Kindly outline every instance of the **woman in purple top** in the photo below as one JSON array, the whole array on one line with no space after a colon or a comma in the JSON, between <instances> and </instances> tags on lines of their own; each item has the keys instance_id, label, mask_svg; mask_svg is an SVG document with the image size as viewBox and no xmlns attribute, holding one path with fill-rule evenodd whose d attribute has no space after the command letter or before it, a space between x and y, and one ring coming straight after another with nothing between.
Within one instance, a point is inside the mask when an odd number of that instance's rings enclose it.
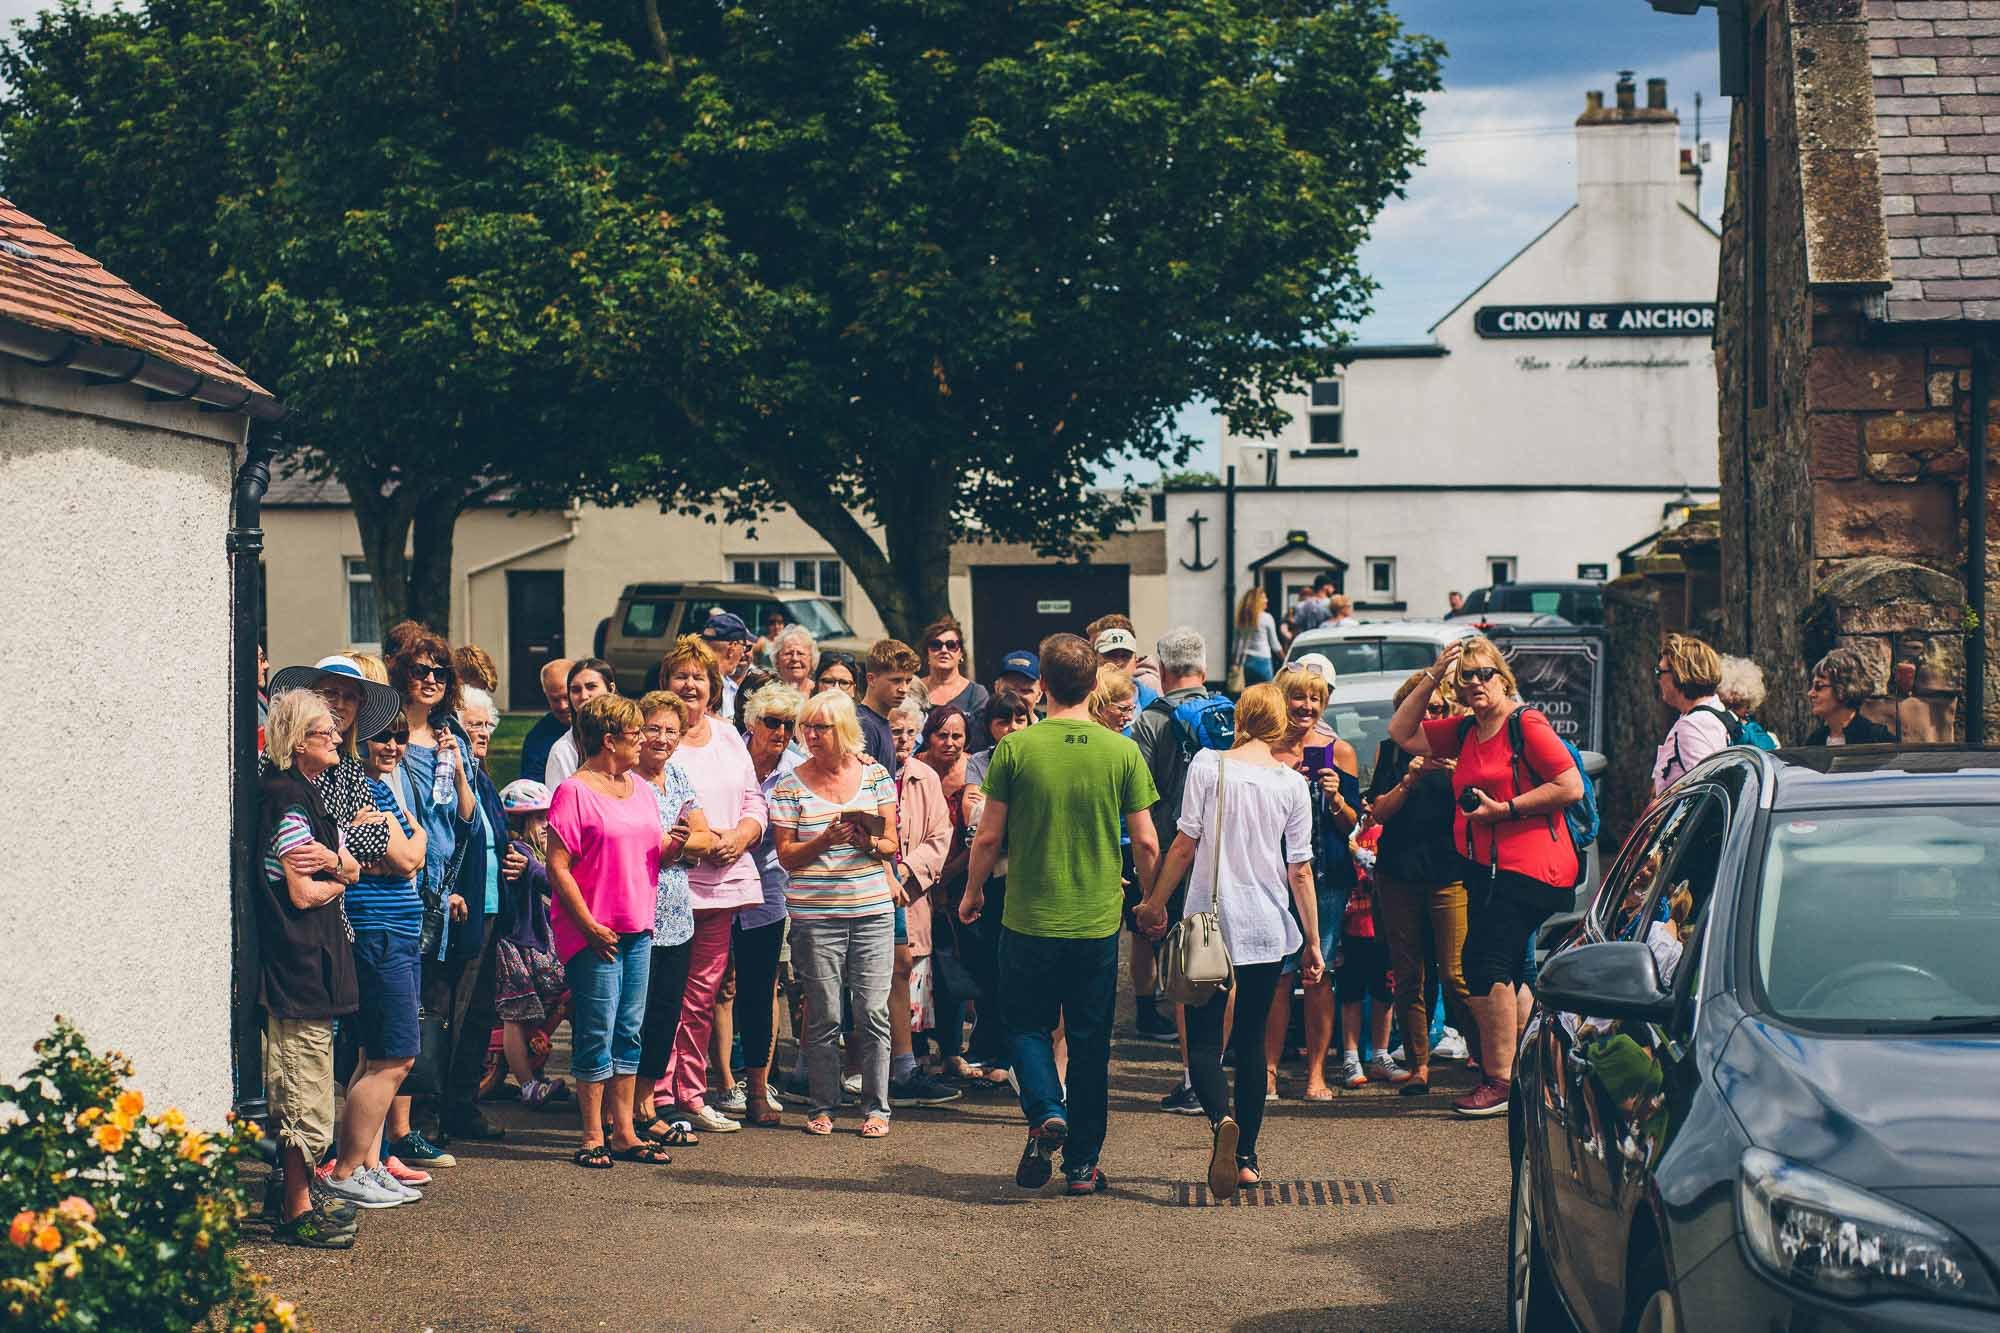
<instances>
[{"instance_id":1,"label":"woman in purple top","mask_svg":"<svg viewBox=\"0 0 2000 1333\"><path fill-rule=\"evenodd\" d=\"M672 1160L665 1149L638 1136L633 1125L633 1097L640 1055L658 872L666 841L652 789L629 773L637 762L643 719L635 701L608 694L588 701L576 714L574 727L584 761L556 790L550 808L547 871L557 909L550 920L556 953L563 962L571 990L572 1060L582 1124L582 1144L573 1158L581 1166L603 1169L613 1164L604 1140L608 1109L612 1148L620 1159L658 1164ZM607 1109L605 1083L612 1085Z\"/></svg>"}]
</instances>

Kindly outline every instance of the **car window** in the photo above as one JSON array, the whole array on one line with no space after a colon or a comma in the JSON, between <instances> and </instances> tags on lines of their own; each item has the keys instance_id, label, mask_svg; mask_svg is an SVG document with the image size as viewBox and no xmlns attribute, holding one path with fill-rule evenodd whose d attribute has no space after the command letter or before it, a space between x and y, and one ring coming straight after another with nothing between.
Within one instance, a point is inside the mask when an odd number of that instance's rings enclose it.
<instances>
[{"instance_id":1,"label":"car window","mask_svg":"<svg viewBox=\"0 0 2000 1333\"><path fill-rule=\"evenodd\" d=\"M1430 667L1437 659L1440 651L1437 645L1428 641L1388 641L1382 645L1380 670L1395 672L1417 671Z\"/></svg>"},{"instance_id":2,"label":"car window","mask_svg":"<svg viewBox=\"0 0 2000 1333\"><path fill-rule=\"evenodd\" d=\"M819 598L802 598L773 603L786 616L789 622L801 624L817 639L844 637L855 637L855 633L831 602Z\"/></svg>"},{"instance_id":3,"label":"car window","mask_svg":"<svg viewBox=\"0 0 2000 1333\"><path fill-rule=\"evenodd\" d=\"M1601 589L1591 588L1577 591L1574 595L1572 609L1564 614L1576 624L1602 624L1604 619L1603 606L1603 595Z\"/></svg>"},{"instance_id":4,"label":"car window","mask_svg":"<svg viewBox=\"0 0 2000 1333\"><path fill-rule=\"evenodd\" d=\"M621 632L624 637L647 638L659 637L664 634L671 623L674 603L670 601L643 601L635 600L628 605Z\"/></svg>"},{"instance_id":5,"label":"car window","mask_svg":"<svg viewBox=\"0 0 2000 1333\"><path fill-rule=\"evenodd\" d=\"M1877 808L1787 813L1773 818L1762 860L1754 939L1756 976L1768 1005L1778 1016L1809 1026L1914 1028L2000 1022L2000 902L2000 807Z\"/></svg>"},{"instance_id":6,"label":"car window","mask_svg":"<svg viewBox=\"0 0 2000 1333\"><path fill-rule=\"evenodd\" d=\"M1682 798L1656 811L1644 827L1629 840L1612 874L1606 877L1592 915L1606 938L1614 940L1636 938L1632 931L1673 851L1694 806L1692 798Z\"/></svg>"},{"instance_id":7,"label":"car window","mask_svg":"<svg viewBox=\"0 0 2000 1333\"><path fill-rule=\"evenodd\" d=\"M1340 738L1348 741L1356 751L1361 786L1365 792L1372 779L1372 771L1381 743L1388 735L1388 722L1394 711L1392 701L1341 702L1337 697L1329 703L1324 716L1326 722Z\"/></svg>"},{"instance_id":8,"label":"car window","mask_svg":"<svg viewBox=\"0 0 2000 1333\"><path fill-rule=\"evenodd\" d=\"M1313 653L1325 655L1334 667L1337 677L1390 671L1401 672L1421 670L1431 665L1438 657L1439 647L1431 640L1402 640L1348 639L1329 642L1294 643L1289 655L1290 660Z\"/></svg>"},{"instance_id":9,"label":"car window","mask_svg":"<svg viewBox=\"0 0 2000 1333\"><path fill-rule=\"evenodd\" d=\"M1483 588L1474 590L1466 596L1459 614L1488 611L1488 590Z\"/></svg>"}]
</instances>

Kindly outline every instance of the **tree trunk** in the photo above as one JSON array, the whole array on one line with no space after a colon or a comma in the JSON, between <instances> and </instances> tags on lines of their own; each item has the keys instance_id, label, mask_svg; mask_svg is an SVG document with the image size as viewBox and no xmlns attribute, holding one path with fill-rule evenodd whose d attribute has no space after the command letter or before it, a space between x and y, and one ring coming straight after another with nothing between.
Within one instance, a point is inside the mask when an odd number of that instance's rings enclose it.
<instances>
[{"instance_id":1,"label":"tree trunk","mask_svg":"<svg viewBox=\"0 0 2000 1333\"><path fill-rule=\"evenodd\" d=\"M427 491L416 500L412 530L412 554L408 571L408 615L421 622L449 639L455 523L464 501L464 492L458 486Z\"/></svg>"},{"instance_id":2,"label":"tree trunk","mask_svg":"<svg viewBox=\"0 0 2000 1333\"><path fill-rule=\"evenodd\" d=\"M384 495L379 477L366 468L340 469L338 475L349 494L373 588L377 623L376 642L388 643L387 629L407 617L409 603L407 546L414 514L411 499L400 487Z\"/></svg>"}]
</instances>

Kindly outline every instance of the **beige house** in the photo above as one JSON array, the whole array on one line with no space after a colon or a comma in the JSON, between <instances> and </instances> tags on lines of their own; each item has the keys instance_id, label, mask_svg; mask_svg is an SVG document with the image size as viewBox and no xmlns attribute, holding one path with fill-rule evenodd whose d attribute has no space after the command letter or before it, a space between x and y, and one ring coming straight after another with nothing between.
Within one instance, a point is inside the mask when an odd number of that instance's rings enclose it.
<instances>
[{"instance_id":1,"label":"beige house","mask_svg":"<svg viewBox=\"0 0 2000 1333\"><path fill-rule=\"evenodd\" d=\"M0 555L10 572L0 589L0 691L9 703L0 712L0 802L0 933L5 939L5 1005L0 1007L0 1070L12 1077L59 1013L75 1022L96 1049L125 1051L152 1106L178 1106L196 1123L218 1127L231 1105L231 594L225 550L234 475L252 415L275 415L277 404L236 366L116 277L0 198Z\"/></svg>"},{"instance_id":2,"label":"beige house","mask_svg":"<svg viewBox=\"0 0 2000 1333\"><path fill-rule=\"evenodd\" d=\"M783 510L757 523L754 538L745 526L658 511L655 507L515 510L493 504L463 513L455 529L450 639L486 647L500 666L502 708L533 711L543 706L533 684L535 663L550 655L586 655L626 584L644 581L728 581L815 591L832 603L861 637L872 639L885 632L876 608L827 543L798 517ZM1086 565L1059 566L1011 544L961 542L951 552L951 606L971 634L975 664L983 668L1009 650L1115 610L1131 614L1144 637L1167 628L1164 525L1150 516L1133 530L1113 537ZM273 664L308 662L347 646L374 647L375 603L358 527L340 485L293 476L275 478L264 506L267 646Z\"/></svg>"}]
</instances>

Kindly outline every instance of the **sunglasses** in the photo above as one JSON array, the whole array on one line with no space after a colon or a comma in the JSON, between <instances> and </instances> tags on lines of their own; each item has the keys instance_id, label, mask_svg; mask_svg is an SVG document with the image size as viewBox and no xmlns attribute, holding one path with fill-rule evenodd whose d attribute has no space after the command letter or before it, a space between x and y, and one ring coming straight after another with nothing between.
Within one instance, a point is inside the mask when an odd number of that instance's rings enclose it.
<instances>
[{"instance_id":1,"label":"sunglasses","mask_svg":"<svg viewBox=\"0 0 2000 1333\"><path fill-rule=\"evenodd\" d=\"M1459 667L1458 674L1460 679L1469 683L1482 684L1489 682L1499 675L1499 668L1490 666L1480 667Z\"/></svg>"},{"instance_id":2,"label":"sunglasses","mask_svg":"<svg viewBox=\"0 0 2000 1333\"><path fill-rule=\"evenodd\" d=\"M371 739L371 743L376 744L388 743L400 746L407 745L410 732L406 729L396 729L383 731Z\"/></svg>"},{"instance_id":3,"label":"sunglasses","mask_svg":"<svg viewBox=\"0 0 2000 1333\"><path fill-rule=\"evenodd\" d=\"M958 640L946 640L942 638L929 640L926 646L929 651L957 652L962 648L962 642Z\"/></svg>"},{"instance_id":4,"label":"sunglasses","mask_svg":"<svg viewBox=\"0 0 2000 1333\"><path fill-rule=\"evenodd\" d=\"M1445 716L1448 711L1448 706L1439 702L1431 702L1426 705L1426 714L1430 716Z\"/></svg>"},{"instance_id":5,"label":"sunglasses","mask_svg":"<svg viewBox=\"0 0 2000 1333\"><path fill-rule=\"evenodd\" d=\"M427 680L439 683L448 683L453 676L450 667L418 664L409 668L410 679L418 681Z\"/></svg>"},{"instance_id":6,"label":"sunglasses","mask_svg":"<svg viewBox=\"0 0 2000 1333\"><path fill-rule=\"evenodd\" d=\"M757 719L761 726L773 731L780 731L790 728L791 720L781 716L767 715Z\"/></svg>"}]
</instances>

